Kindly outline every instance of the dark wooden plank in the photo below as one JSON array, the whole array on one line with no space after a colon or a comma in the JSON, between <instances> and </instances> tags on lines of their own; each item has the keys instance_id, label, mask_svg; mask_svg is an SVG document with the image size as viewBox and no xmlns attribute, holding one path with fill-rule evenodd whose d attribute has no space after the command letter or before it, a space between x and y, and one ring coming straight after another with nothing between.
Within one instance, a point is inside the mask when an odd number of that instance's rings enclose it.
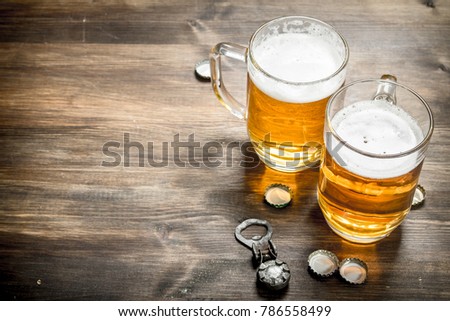
<instances>
[{"instance_id":1,"label":"dark wooden plank","mask_svg":"<svg viewBox=\"0 0 450 321\"><path fill-rule=\"evenodd\" d=\"M108 4L89 1L66 1L62 2L44 1L24 1L20 3L8 2L0 4L0 40L14 42L76 42L99 43L147 43L170 44L213 43L222 40L247 41L251 33L261 24L276 17L294 14L312 16L327 21L343 30L342 26L346 25L354 31L361 29L373 29L380 25L402 30L408 30L410 35L424 28L444 31L442 27L448 28L447 22L450 18L450 13L445 3L437 3L435 8L428 7L421 1L393 1L386 0L363 4L356 0L350 0L345 2L345 11L336 3L330 3L326 0L310 2L303 1L287 2L282 4L271 1L259 1L257 6L252 2L207 1L189 1L156 1L151 4L146 1L119 2ZM217 36L212 42L210 36ZM367 34L364 40L373 35ZM396 41L405 41L398 37ZM390 36L387 31L384 36Z\"/></svg>"},{"instance_id":2,"label":"dark wooden plank","mask_svg":"<svg viewBox=\"0 0 450 321\"><path fill-rule=\"evenodd\" d=\"M421 1L383 1L364 3L355 0L335 2L264 2L189 1L177 3L137 1L119 2L112 5L87 1L48 2L36 1L6 2L0 4L0 293L2 299L65 300L248 300L271 299L298 300L449 300L450 240L449 201L449 125L450 7L445 1L435 1L435 8L428 7ZM186 148L180 148L180 161L173 160L175 152L170 144L178 133L181 141L186 141L191 133L202 147L208 142L218 142L224 147L247 143L245 123L233 118L216 100L209 84L197 82L193 74L194 63L206 57L212 44L223 40L245 43L259 24L268 19L295 12L315 16L334 24L346 37L351 47L348 81L391 73L396 74L401 82L417 90L430 103L436 118L436 128L420 180L429 192L426 205L412 213L401 227L377 245L361 246L343 241L329 230L318 208L316 198L317 169L293 175L278 173L250 161L254 154L233 149L233 158L219 157L219 167L194 166L205 161L205 153L198 147L191 156ZM234 240L233 232L237 224L249 217L269 219L274 228L274 239L282 259L290 263L293 278L288 290L277 295L256 288L250 252ZM340 257L359 256L369 264L368 284L356 288L333 278L324 282L313 280L305 269L308 253L318 248L329 248ZM283 210L272 209L262 202L263 189L275 180L289 184L295 193L293 205ZM245 95L245 73L242 65L230 63L227 79L230 89L240 97ZM112 141L119 141L120 166L102 167L102 161L111 163L114 159L102 153L103 144ZM124 137L143 146L141 167L138 147L130 148L130 166L124 166ZM154 143L157 161L167 160L167 167L154 167L147 162L148 142ZM160 148L168 143L167 156Z\"/></svg>"}]
</instances>

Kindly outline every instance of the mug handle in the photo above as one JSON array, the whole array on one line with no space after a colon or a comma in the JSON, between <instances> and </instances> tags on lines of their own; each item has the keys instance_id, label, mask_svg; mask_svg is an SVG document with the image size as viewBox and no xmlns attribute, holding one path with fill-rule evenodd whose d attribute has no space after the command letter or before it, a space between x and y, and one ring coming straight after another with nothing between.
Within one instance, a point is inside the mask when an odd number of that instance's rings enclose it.
<instances>
[{"instance_id":1,"label":"mug handle","mask_svg":"<svg viewBox=\"0 0 450 321\"><path fill-rule=\"evenodd\" d=\"M236 44L223 42L218 44L212 48L209 56L210 60L211 78L212 87L218 99L232 114L240 119L246 119L246 106L240 103L229 93L224 84L222 75L221 58L223 56L244 62L246 63L247 47Z\"/></svg>"}]
</instances>

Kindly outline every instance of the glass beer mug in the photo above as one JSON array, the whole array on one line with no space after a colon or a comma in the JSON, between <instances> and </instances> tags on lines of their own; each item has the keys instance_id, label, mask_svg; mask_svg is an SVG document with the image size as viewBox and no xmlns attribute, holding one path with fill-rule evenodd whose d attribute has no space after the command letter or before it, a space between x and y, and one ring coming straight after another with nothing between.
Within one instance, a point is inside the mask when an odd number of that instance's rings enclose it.
<instances>
[{"instance_id":1,"label":"glass beer mug","mask_svg":"<svg viewBox=\"0 0 450 321\"><path fill-rule=\"evenodd\" d=\"M330 96L340 88L344 82L349 54L348 46L344 38L328 24L312 18L299 16L290 16L272 20L263 25L252 35L248 47L229 43L220 43L213 47L210 54L210 61L212 84L215 93L221 103L234 115L247 121L248 135L260 159L268 166L274 169L286 172L296 172L316 165L320 162L322 150L325 109ZM244 61L247 66L247 105L240 104L226 89L221 72L221 56Z\"/></svg>"},{"instance_id":2,"label":"glass beer mug","mask_svg":"<svg viewBox=\"0 0 450 321\"><path fill-rule=\"evenodd\" d=\"M410 210L427 148L433 131L433 118L430 108L423 98L412 90L389 79L374 79L354 82L340 89L328 102L325 120L325 155L320 169L318 187L318 201L327 222L333 231L345 239L359 243L371 243L382 239L387 236L400 225ZM385 78L396 79L389 76Z\"/></svg>"}]
</instances>

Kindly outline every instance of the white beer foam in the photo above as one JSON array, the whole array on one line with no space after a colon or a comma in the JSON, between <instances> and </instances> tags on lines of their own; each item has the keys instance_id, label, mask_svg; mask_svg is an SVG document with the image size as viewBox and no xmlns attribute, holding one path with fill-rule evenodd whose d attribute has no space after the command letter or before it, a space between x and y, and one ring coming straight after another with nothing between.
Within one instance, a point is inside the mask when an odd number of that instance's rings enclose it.
<instances>
[{"instance_id":1,"label":"white beer foam","mask_svg":"<svg viewBox=\"0 0 450 321\"><path fill-rule=\"evenodd\" d=\"M414 148L423 140L424 136L422 131L416 120L402 108L382 100L369 100L359 102L348 106L336 113L331 122L336 133L348 144L359 150L376 155L391 155L405 152ZM340 148L336 147L338 142L334 139L330 147L335 146L334 150L329 148L330 154L336 153L345 164L346 169L361 176L373 178L388 178L395 177L405 174L415 168L418 163L418 152L396 158L373 158L359 154L344 146Z\"/></svg>"},{"instance_id":2,"label":"white beer foam","mask_svg":"<svg viewBox=\"0 0 450 321\"><path fill-rule=\"evenodd\" d=\"M258 45L253 48L253 56L257 64L270 75L282 80L295 83L301 82L305 83L314 82L329 77L339 69L343 60L336 48L336 44L333 45L329 39L310 34L298 33L286 33L266 38ZM345 76L345 72L333 79L320 83L306 84L299 86L275 81L254 68L253 64L248 64L250 77L258 88L273 98L283 101L297 103L303 103L315 101L328 97L342 85Z\"/></svg>"}]
</instances>

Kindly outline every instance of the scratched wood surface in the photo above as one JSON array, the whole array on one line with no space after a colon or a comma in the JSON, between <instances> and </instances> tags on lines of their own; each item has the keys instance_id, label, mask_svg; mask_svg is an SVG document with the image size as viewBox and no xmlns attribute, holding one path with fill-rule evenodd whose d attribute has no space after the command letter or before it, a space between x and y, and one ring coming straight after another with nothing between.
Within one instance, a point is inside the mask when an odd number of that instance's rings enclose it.
<instances>
[{"instance_id":1,"label":"scratched wood surface","mask_svg":"<svg viewBox=\"0 0 450 321\"><path fill-rule=\"evenodd\" d=\"M164 1L125 0L112 2L100 1L1 1L0 10L0 298L6 300L420 300L450 300L450 129L450 3L444 0L316 1L213 1L204 0ZM395 74L401 82L417 90L430 104L436 119L436 127L420 181L427 188L428 196L425 206L411 213L402 226L386 239L374 245L365 246L348 243L332 233L326 225L316 201L317 169L293 175L275 172L258 163L248 147L245 124L220 107L209 85L196 80L193 73L194 64L207 56L210 47L221 40L245 44L260 24L275 17L291 14L312 16L333 24L348 41L351 52L347 81L377 77L385 73ZM279 257L290 264L293 279L286 291L275 294L256 287L250 251L234 241L234 229L242 220L253 217L270 220L274 230L273 240L279 249ZM309 253L320 248L332 250L341 258L355 256L365 260L369 267L369 278L364 286L347 285L335 277L321 283L308 275L306 259ZM272 209L262 202L264 188L272 182L284 182L294 189L294 204L282 210ZM228 88L239 97L245 97L244 65L228 64Z\"/></svg>"}]
</instances>

